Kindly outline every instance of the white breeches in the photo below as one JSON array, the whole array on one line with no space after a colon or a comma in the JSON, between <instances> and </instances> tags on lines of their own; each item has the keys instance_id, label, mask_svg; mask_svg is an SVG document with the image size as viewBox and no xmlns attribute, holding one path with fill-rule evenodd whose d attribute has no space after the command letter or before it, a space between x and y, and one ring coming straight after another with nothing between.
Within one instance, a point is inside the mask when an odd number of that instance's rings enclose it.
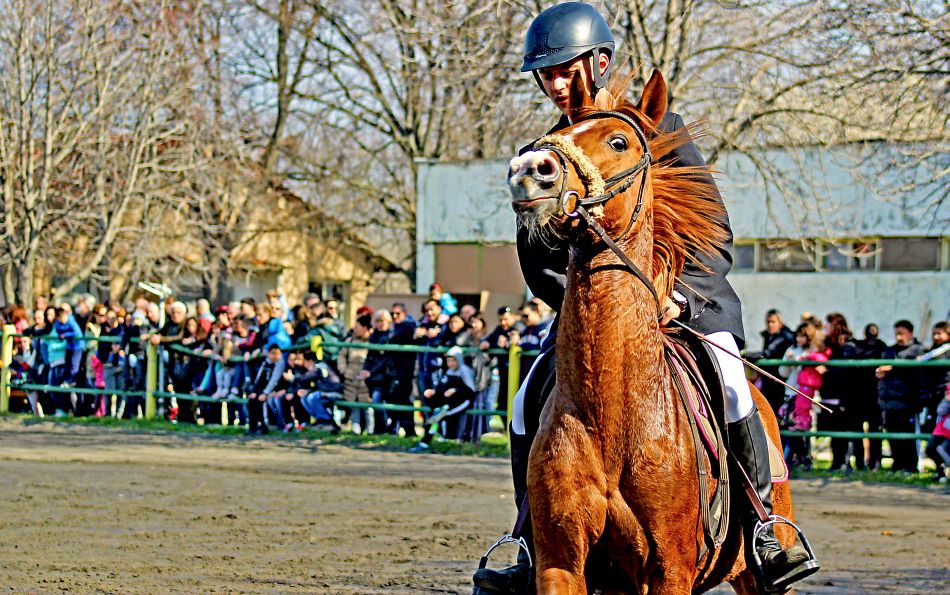
<instances>
[{"instance_id":1,"label":"white breeches","mask_svg":"<svg viewBox=\"0 0 950 595\"><path fill-rule=\"evenodd\" d=\"M717 347L712 348L721 370L726 391L726 419L727 423L737 422L749 415L754 408L754 404L742 362L738 359L729 355ZM525 389L543 358L539 357L535 361L515 395L512 407L511 431L519 435L525 434L524 409ZM707 335L710 340L738 357L739 351L734 337L730 332L721 331Z\"/></svg>"}]
</instances>

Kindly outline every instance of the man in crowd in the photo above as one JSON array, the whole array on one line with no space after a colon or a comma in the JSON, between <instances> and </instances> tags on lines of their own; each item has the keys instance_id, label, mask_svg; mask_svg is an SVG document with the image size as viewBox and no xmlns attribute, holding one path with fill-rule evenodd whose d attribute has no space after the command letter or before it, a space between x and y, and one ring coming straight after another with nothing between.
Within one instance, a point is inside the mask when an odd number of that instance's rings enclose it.
<instances>
[{"instance_id":1,"label":"man in crowd","mask_svg":"<svg viewBox=\"0 0 950 595\"><path fill-rule=\"evenodd\" d=\"M762 351L754 353L747 354L748 359L781 359L786 351L795 344L795 337L793 332L784 324L780 312L774 308L766 313L766 329L761 332L763 343ZM785 388L780 384L768 378L763 377L761 391L775 412L780 408L784 401ZM780 378L778 367L769 366L762 369Z\"/></svg>"},{"instance_id":2,"label":"man in crowd","mask_svg":"<svg viewBox=\"0 0 950 595\"><path fill-rule=\"evenodd\" d=\"M878 398L883 416L883 424L886 431L894 433L904 432L911 433L916 432L916 416L921 407L920 401L921 391L919 369L899 367L885 365L875 369L878 380ZM913 360L924 353L923 347L915 337L913 324L906 320L899 320L894 326L896 342L885 350L883 359L896 359ZM915 474L918 470L918 460L916 442L911 440L892 440L891 447L893 462L892 471L902 471Z\"/></svg>"}]
</instances>

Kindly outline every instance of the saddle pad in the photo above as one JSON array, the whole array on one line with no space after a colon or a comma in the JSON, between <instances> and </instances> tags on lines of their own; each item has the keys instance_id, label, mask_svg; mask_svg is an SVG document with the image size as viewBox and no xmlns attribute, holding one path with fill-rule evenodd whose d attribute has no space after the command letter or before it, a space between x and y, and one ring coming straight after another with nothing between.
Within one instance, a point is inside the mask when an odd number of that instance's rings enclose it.
<instances>
[{"instance_id":1,"label":"saddle pad","mask_svg":"<svg viewBox=\"0 0 950 595\"><path fill-rule=\"evenodd\" d=\"M668 361L672 364L671 371L681 378L686 395L686 400L696 421L698 429L706 450L712 460L718 460L717 451L719 446L715 438L716 434L713 428L712 413L706 405L700 394L700 389L695 385L691 374L687 373L684 363L692 356L684 350L673 350L680 357L671 357ZM773 483L781 483L787 481L789 477L789 471L785 461L782 447L773 443L771 437L767 437L770 468ZM720 379L704 379L708 382L713 381L718 383ZM692 373L697 374L699 369L694 369Z\"/></svg>"}]
</instances>

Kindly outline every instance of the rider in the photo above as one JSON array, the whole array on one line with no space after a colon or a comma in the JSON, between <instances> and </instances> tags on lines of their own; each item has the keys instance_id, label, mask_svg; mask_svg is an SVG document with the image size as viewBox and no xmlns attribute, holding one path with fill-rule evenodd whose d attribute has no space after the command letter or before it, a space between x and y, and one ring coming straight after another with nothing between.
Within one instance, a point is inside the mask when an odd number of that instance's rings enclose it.
<instances>
[{"instance_id":1,"label":"rider","mask_svg":"<svg viewBox=\"0 0 950 595\"><path fill-rule=\"evenodd\" d=\"M571 1L544 10L532 22L526 35L522 72L532 72L540 88L562 114L549 134L571 125L571 85L581 84L587 92L591 103L596 105L608 79L615 43L605 19L590 5ZM676 318L736 355L744 339L739 298L725 278L732 265L731 236L727 216L721 221L729 231L729 241L714 255L698 253L696 262L688 262L671 296L662 297L663 325ZM714 348L727 393L726 417L731 450L748 473L766 510L771 513L771 480L765 431L754 404L741 361ZM517 506L525 505L528 454L537 429L540 412L552 384L557 323L556 319L535 362L516 396L510 434L513 477ZM563 301L569 248L531 242L526 228L518 230L517 245L522 272L532 293L557 310ZM783 550L769 525L754 544L762 562L762 578L768 591L782 590L817 569L804 567L811 557L800 544ZM518 564L502 570L480 569L473 578L479 593L520 593L529 591L530 569L525 551L521 551ZM702 166L706 164L692 142L673 151L678 166ZM668 112L660 124L660 130L671 131L685 126L680 115ZM748 540L758 518L750 503L741 516ZM530 518L523 526L522 534L531 545Z\"/></svg>"}]
</instances>

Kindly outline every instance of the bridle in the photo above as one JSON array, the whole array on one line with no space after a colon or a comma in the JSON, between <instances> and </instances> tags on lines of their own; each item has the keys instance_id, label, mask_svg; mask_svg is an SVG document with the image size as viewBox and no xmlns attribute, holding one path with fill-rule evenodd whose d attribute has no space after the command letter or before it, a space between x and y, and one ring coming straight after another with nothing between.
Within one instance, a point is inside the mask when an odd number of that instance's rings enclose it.
<instances>
[{"instance_id":1,"label":"bridle","mask_svg":"<svg viewBox=\"0 0 950 595\"><path fill-rule=\"evenodd\" d=\"M544 136L533 143L530 150L545 150L556 154L562 168L561 185L558 198L561 212L568 217L580 217L621 260L631 273L645 285L655 299L658 315L662 317L659 298L653 284L636 264L632 262L617 244L630 230L642 211L644 191L652 157L646 136L639 125L628 115L615 111L597 111L587 114L574 124L593 119L616 118L630 126L635 133L643 151L643 157L633 166L605 179L590 159L566 137L551 135ZM637 174L641 174L636 204L627 225L616 241L610 238L605 230L589 213L588 207L601 206L614 197L628 190L636 180ZM582 198L576 191L566 189L569 164L573 165L583 180L587 196ZM574 204L573 210L568 210L572 199Z\"/></svg>"}]
</instances>

